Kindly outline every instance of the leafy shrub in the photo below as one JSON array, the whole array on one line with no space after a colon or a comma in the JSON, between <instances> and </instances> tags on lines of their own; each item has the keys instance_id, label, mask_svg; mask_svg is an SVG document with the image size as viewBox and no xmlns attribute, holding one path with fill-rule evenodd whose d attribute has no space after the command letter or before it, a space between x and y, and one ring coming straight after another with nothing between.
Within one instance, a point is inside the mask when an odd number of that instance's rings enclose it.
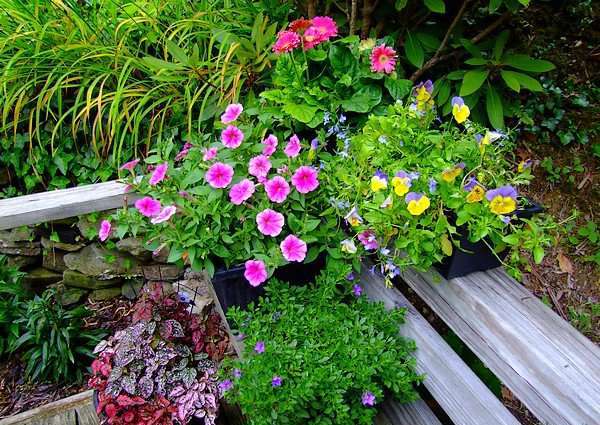
<instances>
[{"instance_id":1,"label":"leafy shrub","mask_svg":"<svg viewBox=\"0 0 600 425\"><path fill-rule=\"evenodd\" d=\"M309 143L294 135L285 140L289 132L253 123L242 116L219 126L222 130L219 142L216 135L204 134L197 144L188 144L177 155L174 161L168 161L172 146L149 157L146 162L151 164L153 172L142 179L131 179L131 185L145 198L135 203L135 207L119 211L110 223L105 222L105 238L112 229L120 239L128 233L143 234L149 241L150 249L169 248L169 262L185 262L197 270L206 269L211 275L217 266L236 265L246 261L247 272L251 267L256 273L245 274L252 285L259 285L278 267L291 261L310 263L324 250L336 244L337 219L330 210L324 210L323 188L319 183L319 157L325 154L318 138ZM135 168L137 163L133 162L126 166ZM228 108L242 108L234 104Z\"/></svg>"},{"instance_id":2,"label":"leafy shrub","mask_svg":"<svg viewBox=\"0 0 600 425\"><path fill-rule=\"evenodd\" d=\"M337 156L338 160L329 164L324 175L333 178L326 186L332 188L331 195L336 197L339 213L353 229L353 237L342 242L342 249L353 256L362 247L358 255L365 251L378 253L390 279L399 273L398 267L413 266L426 270L460 247L460 236L468 237L471 242L485 240L501 252L507 244L526 248L534 253L535 260L539 263L544 255L544 249L550 242L529 219L515 219L515 210L528 206L528 201L518 196L516 188L532 179L528 163L515 164L510 159L510 144L505 135L487 130L469 121L455 109L455 117L466 124L461 129L450 122L438 125L432 112L429 95L433 88L424 83L415 90L415 104L407 106L397 105L389 107L387 115L371 117L360 134L353 137L348 157Z\"/></svg>"},{"instance_id":3,"label":"leafy shrub","mask_svg":"<svg viewBox=\"0 0 600 425\"><path fill-rule=\"evenodd\" d=\"M89 316L89 312L83 305L72 309L65 309L56 299L55 289L48 289L40 296L36 296L24 304L24 315L16 320L22 328L22 333L19 339L14 343L14 351L18 350L20 355L26 364L25 374L34 381L48 380L58 382L81 382L86 365L93 356L92 349L99 342L103 335L102 330L89 330L82 328L82 318Z\"/></svg>"},{"instance_id":4,"label":"leafy shrub","mask_svg":"<svg viewBox=\"0 0 600 425\"><path fill-rule=\"evenodd\" d=\"M371 406L382 401L387 390L401 402L412 401L417 397L412 385L421 380L414 370L415 360L409 355L415 348L414 343L399 337L398 326L404 322L404 310L399 308L387 313L382 304L369 302L365 296L360 296L360 288L357 284L352 295L345 277L350 268L344 268L342 272L324 271L313 286L295 287L276 281L269 281L266 297L260 300L258 306L251 306L247 311L231 310L230 316L244 336L244 359L230 362L227 371L233 374L231 380L228 374L222 384L227 388L226 397L239 405L251 424L279 423L288 424L372 424L376 411Z\"/></svg>"},{"instance_id":5,"label":"leafy shrub","mask_svg":"<svg viewBox=\"0 0 600 425\"><path fill-rule=\"evenodd\" d=\"M189 312L189 304L179 301L176 294L163 294L162 287L159 283L147 289L134 308L132 325L99 344L94 352L99 356L92 364L93 375L89 382L90 387L98 391L98 412L103 413L110 424L141 423L171 424L176 423L187 424L192 417L204 418L204 424L211 425L215 423L220 395L216 377L217 362L222 359L228 342L225 332L220 325L219 315L211 314L204 321Z\"/></svg>"},{"instance_id":6,"label":"leafy shrub","mask_svg":"<svg viewBox=\"0 0 600 425\"><path fill-rule=\"evenodd\" d=\"M0 256L0 357L12 353L16 342L20 336L21 330L19 326L18 319L24 316L23 300L30 296L24 289L22 285L21 280L23 273L19 272L17 268L8 266L5 257Z\"/></svg>"}]
</instances>

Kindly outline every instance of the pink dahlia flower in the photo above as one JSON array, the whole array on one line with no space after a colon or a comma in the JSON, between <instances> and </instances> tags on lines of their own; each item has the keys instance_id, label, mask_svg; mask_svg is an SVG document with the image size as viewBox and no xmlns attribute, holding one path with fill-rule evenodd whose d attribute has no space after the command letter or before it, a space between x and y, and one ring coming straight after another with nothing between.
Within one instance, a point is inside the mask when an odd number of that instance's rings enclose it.
<instances>
[{"instance_id":1,"label":"pink dahlia flower","mask_svg":"<svg viewBox=\"0 0 600 425\"><path fill-rule=\"evenodd\" d=\"M286 260L292 262L292 261L301 262L305 259L307 251L307 244L302 240L294 235L288 235L280 244L280 248L283 255Z\"/></svg>"},{"instance_id":2,"label":"pink dahlia flower","mask_svg":"<svg viewBox=\"0 0 600 425\"><path fill-rule=\"evenodd\" d=\"M168 163L165 162L165 163L158 165L154 170L150 178L149 183L152 186L154 186L161 182L165 177L168 169Z\"/></svg>"},{"instance_id":3,"label":"pink dahlia flower","mask_svg":"<svg viewBox=\"0 0 600 425\"><path fill-rule=\"evenodd\" d=\"M296 48L301 44L301 40L299 35L295 32L291 31L282 31L278 33L276 42L273 46L273 51L278 54L289 52Z\"/></svg>"},{"instance_id":4,"label":"pink dahlia flower","mask_svg":"<svg viewBox=\"0 0 600 425\"><path fill-rule=\"evenodd\" d=\"M126 170L133 171L137 165L140 161L139 159L134 159L122 165L119 169L122 170Z\"/></svg>"},{"instance_id":5,"label":"pink dahlia flower","mask_svg":"<svg viewBox=\"0 0 600 425\"><path fill-rule=\"evenodd\" d=\"M310 192L316 189L319 185L318 178L318 173L313 167L309 166L300 166L295 172L291 179L292 183L298 192L305 194Z\"/></svg>"},{"instance_id":6,"label":"pink dahlia flower","mask_svg":"<svg viewBox=\"0 0 600 425\"><path fill-rule=\"evenodd\" d=\"M227 187L230 183L233 177L234 171L230 165L219 162L217 162L210 167L207 171L205 177L206 181L214 188L223 188Z\"/></svg>"},{"instance_id":7,"label":"pink dahlia flower","mask_svg":"<svg viewBox=\"0 0 600 425\"><path fill-rule=\"evenodd\" d=\"M275 211L271 209L266 209L257 214L256 219L257 224L259 230L262 234L275 237L281 233L284 223L284 217L282 214Z\"/></svg>"},{"instance_id":8,"label":"pink dahlia flower","mask_svg":"<svg viewBox=\"0 0 600 425\"><path fill-rule=\"evenodd\" d=\"M257 287L266 280L268 276L267 272L266 267L263 261L257 260L249 260L245 262L245 269L244 276L253 287ZM258 347L256 352L260 352L264 352L264 343L261 351Z\"/></svg>"},{"instance_id":9,"label":"pink dahlia flower","mask_svg":"<svg viewBox=\"0 0 600 425\"><path fill-rule=\"evenodd\" d=\"M158 215L161 211L161 205L159 201L154 199L150 197L144 197L144 198L137 200L134 205L137 210L143 215L147 217L153 217Z\"/></svg>"},{"instance_id":10,"label":"pink dahlia flower","mask_svg":"<svg viewBox=\"0 0 600 425\"><path fill-rule=\"evenodd\" d=\"M228 148L234 149L240 146L244 138L244 134L240 129L233 125L229 125L221 134L221 140L224 146Z\"/></svg>"},{"instance_id":11,"label":"pink dahlia flower","mask_svg":"<svg viewBox=\"0 0 600 425\"><path fill-rule=\"evenodd\" d=\"M258 155L258 156L251 158L249 162L248 170L249 174L250 174L256 177L266 177L268 173L272 166L272 165L268 157L264 155Z\"/></svg>"},{"instance_id":12,"label":"pink dahlia flower","mask_svg":"<svg viewBox=\"0 0 600 425\"><path fill-rule=\"evenodd\" d=\"M167 221L174 215L176 211L176 207L173 205L165 207L156 217L155 217L151 219L151 223L154 224L158 224Z\"/></svg>"},{"instance_id":13,"label":"pink dahlia flower","mask_svg":"<svg viewBox=\"0 0 600 425\"><path fill-rule=\"evenodd\" d=\"M271 156L276 150L276 148L278 144L278 140L276 136L274 135L269 135L266 139L262 141L263 145L265 146L263 149L262 154L267 156Z\"/></svg>"},{"instance_id":14,"label":"pink dahlia flower","mask_svg":"<svg viewBox=\"0 0 600 425\"><path fill-rule=\"evenodd\" d=\"M245 201L251 197L255 191L255 186L253 182L249 179L245 179L232 186L230 190L229 195L231 202L236 205L241 205Z\"/></svg>"},{"instance_id":15,"label":"pink dahlia flower","mask_svg":"<svg viewBox=\"0 0 600 425\"><path fill-rule=\"evenodd\" d=\"M240 104L231 104L226 107L226 108L225 112L221 115L221 122L225 124L227 124L236 120L243 111L243 106Z\"/></svg>"},{"instance_id":16,"label":"pink dahlia flower","mask_svg":"<svg viewBox=\"0 0 600 425\"><path fill-rule=\"evenodd\" d=\"M303 37L303 46L306 51L327 40L323 35L315 26L309 28L304 32Z\"/></svg>"},{"instance_id":17,"label":"pink dahlia flower","mask_svg":"<svg viewBox=\"0 0 600 425\"><path fill-rule=\"evenodd\" d=\"M110 235L112 227L110 222L107 220L103 220L100 225L99 234L98 232L99 240L103 242L107 240Z\"/></svg>"},{"instance_id":18,"label":"pink dahlia flower","mask_svg":"<svg viewBox=\"0 0 600 425\"><path fill-rule=\"evenodd\" d=\"M373 48L371 55L371 70L374 72L382 72L387 74L391 74L394 71L396 62L397 55L394 49L383 44Z\"/></svg>"},{"instance_id":19,"label":"pink dahlia flower","mask_svg":"<svg viewBox=\"0 0 600 425\"><path fill-rule=\"evenodd\" d=\"M301 146L299 138L294 134L290 139L286 146L284 150L284 152L287 156L292 158L298 156L299 153L301 149Z\"/></svg>"},{"instance_id":20,"label":"pink dahlia flower","mask_svg":"<svg viewBox=\"0 0 600 425\"><path fill-rule=\"evenodd\" d=\"M322 37L325 41L329 39L338 35L338 30L336 22L330 17L326 16L317 16L312 19L312 26Z\"/></svg>"},{"instance_id":21,"label":"pink dahlia flower","mask_svg":"<svg viewBox=\"0 0 600 425\"><path fill-rule=\"evenodd\" d=\"M213 159L217 156L218 150L216 147L212 147L207 149L205 148L203 152L203 160L205 161L209 161Z\"/></svg>"},{"instance_id":22,"label":"pink dahlia flower","mask_svg":"<svg viewBox=\"0 0 600 425\"><path fill-rule=\"evenodd\" d=\"M266 182L264 186L268 198L273 202L277 203L281 203L285 201L287 197L290 192L290 186L284 178L280 176L276 176Z\"/></svg>"}]
</instances>

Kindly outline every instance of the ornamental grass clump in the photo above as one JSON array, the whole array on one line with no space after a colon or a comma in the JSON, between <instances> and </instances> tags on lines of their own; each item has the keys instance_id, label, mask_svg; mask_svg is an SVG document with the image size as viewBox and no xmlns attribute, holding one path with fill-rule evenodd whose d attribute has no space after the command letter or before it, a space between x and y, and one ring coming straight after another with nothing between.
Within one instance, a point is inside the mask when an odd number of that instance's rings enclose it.
<instances>
[{"instance_id":1,"label":"ornamental grass clump","mask_svg":"<svg viewBox=\"0 0 600 425\"><path fill-rule=\"evenodd\" d=\"M149 250L169 249L168 261L183 263L199 270L205 269L212 275L216 268L245 264L245 278L253 286L261 285L276 268L291 262L311 263L324 249L337 246L336 238L338 221L332 209L327 209L320 180L322 143L316 138L309 143L287 130L279 130L248 121L241 104L230 104L221 115L218 134L200 135L196 141L186 143L176 155L171 144L147 158L147 174L140 179L141 165L134 160L120 167L131 174L131 187L141 196L132 207L121 211L101 224L99 238L104 241L113 234L121 238L128 234L145 234Z\"/></svg>"},{"instance_id":2,"label":"ornamental grass clump","mask_svg":"<svg viewBox=\"0 0 600 425\"><path fill-rule=\"evenodd\" d=\"M412 386L422 380L415 371L415 361L411 354L415 347L414 343L399 336L397 327L404 322L405 309L396 309L386 312L382 303L370 303L362 292L360 284L345 266L333 271L331 264L311 287L294 287L278 281L270 282L265 297L246 311L235 309L229 314L244 337L245 349L242 360L226 361L227 367L223 368L221 385L226 389L225 396L230 401L238 403L250 424L284 423L289 424L372 424L376 413L375 407L389 394L404 403L418 398Z\"/></svg>"},{"instance_id":3,"label":"ornamental grass clump","mask_svg":"<svg viewBox=\"0 0 600 425\"><path fill-rule=\"evenodd\" d=\"M161 285L157 284L149 287L136 304L132 316L132 325L99 344L94 351L98 357L92 364L92 376L89 381L89 386L96 390L98 398L97 412L104 423L113 425L124 424L153 424L160 425L187 424L193 417L203 419L205 425L214 425L217 416L221 394L216 375L218 364L223 358L228 347L228 339L216 313L210 314L203 319L189 312L190 304L180 301L177 294L164 295Z\"/></svg>"},{"instance_id":4,"label":"ornamental grass clump","mask_svg":"<svg viewBox=\"0 0 600 425\"><path fill-rule=\"evenodd\" d=\"M399 273L402 267L411 266L426 270L461 248L460 241L462 237L472 242L482 241L499 253L508 246L528 249L538 263L544 257L544 248L551 242L534 219L518 217L519 211L529 206L531 202L519 195L519 187L529 183L532 177L528 160L517 163L512 155L511 143L506 134L486 129L469 120L470 110L460 97L453 98L452 122L443 123L437 118L432 96L435 87L429 80L415 87L409 102L388 107L386 114L370 117L361 132L353 137L350 144L338 145L339 150L348 152L328 164L322 174L328 178L322 183L330 190L340 217L345 220L350 236L341 243L342 252L354 257L372 253L379 256L382 270L390 280Z\"/></svg>"}]
</instances>

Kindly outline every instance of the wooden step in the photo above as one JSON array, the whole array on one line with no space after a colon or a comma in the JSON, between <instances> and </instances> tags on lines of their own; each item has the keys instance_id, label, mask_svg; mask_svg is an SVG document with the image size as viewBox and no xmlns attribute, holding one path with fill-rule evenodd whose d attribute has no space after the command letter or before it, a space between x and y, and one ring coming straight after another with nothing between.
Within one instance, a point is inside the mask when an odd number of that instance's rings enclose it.
<instances>
[{"instance_id":1,"label":"wooden step","mask_svg":"<svg viewBox=\"0 0 600 425\"><path fill-rule=\"evenodd\" d=\"M519 423L505 407L482 382L410 303L397 289L386 287L382 277L370 271L370 265L364 265L360 281L368 297L375 301L382 301L388 309L402 307L407 308L406 321L399 329L401 335L414 340L417 346L416 356L418 372L426 375L424 385L454 423L462 425L480 425L484 424L505 425L518 425Z\"/></svg>"},{"instance_id":2,"label":"wooden step","mask_svg":"<svg viewBox=\"0 0 600 425\"><path fill-rule=\"evenodd\" d=\"M403 404L387 399L379 407L380 411L375 420L375 425L441 425L441 423L423 400L419 400L408 404Z\"/></svg>"},{"instance_id":3,"label":"wooden step","mask_svg":"<svg viewBox=\"0 0 600 425\"><path fill-rule=\"evenodd\" d=\"M403 273L402 278L502 381L529 410L543 422L554 425L589 425L600 424L600 349L560 317L501 269L485 272L480 272L447 281L434 272L422 273L410 270Z\"/></svg>"}]
</instances>

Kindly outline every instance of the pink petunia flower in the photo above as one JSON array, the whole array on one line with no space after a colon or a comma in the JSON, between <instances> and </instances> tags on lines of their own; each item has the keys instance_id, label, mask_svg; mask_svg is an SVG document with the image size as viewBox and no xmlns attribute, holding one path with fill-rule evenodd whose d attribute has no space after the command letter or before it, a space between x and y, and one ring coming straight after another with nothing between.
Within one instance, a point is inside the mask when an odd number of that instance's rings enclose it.
<instances>
[{"instance_id":1,"label":"pink petunia flower","mask_svg":"<svg viewBox=\"0 0 600 425\"><path fill-rule=\"evenodd\" d=\"M257 214L256 219L257 224L259 230L262 234L275 237L281 233L285 221L283 215L271 209L266 209Z\"/></svg>"},{"instance_id":2,"label":"pink petunia flower","mask_svg":"<svg viewBox=\"0 0 600 425\"><path fill-rule=\"evenodd\" d=\"M284 150L284 152L287 156L292 158L298 156L299 153L301 149L301 146L299 138L294 134L290 139L286 146Z\"/></svg>"},{"instance_id":3,"label":"pink petunia flower","mask_svg":"<svg viewBox=\"0 0 600 425\"><path fill-rule=\"evenodd\" d=\"M255 191L255 186L253 182L249 179L245 179L232 186L230 190L229 195L231 202L236 205L241 205L245 201L251 197Z\"/></svg>"},{"instance_id":4,"label":"pink petunia flower","mask_svg":"<svg viewBox=\"0 0 600 425\"><path fill-rule=\"evenodd\" d=\"M143 215L147 217L153 217L157 215L161 212L161 205L159 201L154 199L150 197L144 197L144 198L137 200L134 205L137 210Z\"/></svg>"},{"instance_id":5,"label":"pink petunia flower","mask_svg":"<svg viewBox=\"0 0 600 425\"><path fill-rule=\"evenodd\" d=\"M292 262L292 261L301 262L305 259L307 251L307 244L302 240L294 235L288 235L280 244L280 248L283 255L286 260Z\"/></svg>"},{"instance_id":6,"label":"pink petunia flower","mask_svg":"<svg viewBox=\"0 0 600 425\"><path fill-rule=\"evenodd\" d=\"M133 171L137 165L140 161L139 159L134 159L122 165L119 169L122 170L126 170Z\"/></svg>"},{"instance_id":7,"label":"pink petunia flower","mask_svg":"<svg viewBox=\"0 0 600 425\"><path fill-rule=\"evenodd\" d=\"M226 108L225 112L221 115L221 122L225 124L227 124L236 120L243 111L243 106L240 104L231 104L226 107Z\"/></svg>"},{"instance_id":8,"label":"pink petunia flower","mask_svg":"<svg viewBox=\"0 0 600 425\"><path fill-rule=\"evenodd\" d=\"M296 33L292 31L282 31L277 34L277 39L273 47L273 51L278 54L289 52L301 45L301 41L300 36Z\"/></svg>"},{"instance_id":9,"label":"pink petunia flower","mask_svg":"<svg viewBox=\"0 0 600 425\"><path fill-rule=\"evenodd\" d=\"M370 230L366 230L358 234L358 238L359 240L363 245L366 250L373 250L378 249L379 245L375 234L374 231Z\"/></svg>"},{"instance_id":10,"label":"pink petunia flower","mask_svg":"<svg viewBox=\"0 0 600 425\"><path fill-rule=\"evenodd\" d=\"M177 162L181 161L186 158L189 153L190 149L194 146L190 143L186 142L178 154L176 155L175 160Z\"/></svg>"},{"instance_id":11,"label":"pink petunia flower","mask_svg":"<svg viewBox=\"0 0 600 425\"><path fill-rule=\"evenodd\" d=\"M276 150L276 148L278 144L278 140L276 136L271 134L264 140L262 142L265 146L263 149L262 154L267 156L271 156Z\"/></svg>"},{"instance_id":12,"label":"pink petunia flower","mask_svg":"<svg viewBox=\"0 0 600 425\"><path fill-rule=\"evenodd\" d=\"M318 173L313 167L309 166L301 166L296 170L291 179L292 183L298 192L305 194L311 192L317 188L319 184L318 179Z\"/></svg>"},{"instance_id":13,"label":"pink petunia flower","mask_svg":"<svg viewBox=\"0 0 600 425\"><path fill-rule=\"evenodd\" d=\"M244 134L240 129L233 125L229 125L221 134L221 140L224 146L228 148L234 149L240 146L244 138Z\"/></svg>"},{"instance_id":14,"label":"pink petunia flower","mask_svg":"<svg viewBox=\"0 0 600 425\"><path fill-rule=\"evenodd\" d=\"M151 219L151 223L154 224L158 224L167 221L174 215L176 211L176 207L173 205L165 207L156 217L155 217Z\"/></svg>"},{"instance_id":15,"label":"pink petunia flower","mask_svg":"<svg viewBox=\"0 0 600 425\"><path fill-rule=\"evenodd\" d=\"M210 167L207 171L205 177L206 181L214 188L223 188L227 187L230 183L232 179L234 172L233 168L230 165L219 162L217 162Z\"/></svg>"},{"instance_id":16,"label":"pink petunia flower","mask_svg":"<svg viewBox=\"0 0 600 425\"><path fill-rule=\"evenodd\" d=\"M258 156L251 158L249 162L248 170L249 174L250 174L256 177L266 177L268 173L272 166L272 165L268 157L264 155L258 155Z\"/></svg>"},{"instance_id":17,"label":"pink petunia flower","mask_svg":"<svg viewBox=\"0 0 600 425\"><path fill-rule=\"evenodd\" d=\"M336 22L330 17L326 16L315 16L312 20L312 27L310 28L315 28L316 31L320 33L322 37L325 41L329 39L338 35L338 30Z\"/></svg>"},{"instance_id":18,"label":"pink petunia flower","mask_svg":"<svg viewBox=\"0 0 600 425\"><path fill-rule=\"evenodd\" d=\"M218 150L216 147L212 147L207 149L205 148L203 152L203 160L205 161L209 161L213 159L217 156Z\"/></svg>"},{"instance_id":19,"label":"pink petunia flower","mask_svg":"<svg viewBox=\"0 0 600 425\"><path fill-rule=\"evenodd\" d=\"M100 225L99 234L98 232L99 240L103 242L107 240L111 232L112 227L110 222L107 220L103 220Z\"/></svg>"},{"instance_id":20,"label":"pink petunia flower","mask_svg":"<svg viewBox=\"0 0 600 425\"><path fill-rule=\"evenodd\" d=\"M263 261L257 260L249 260L245 262L245 270L244 275L246 279L247 279L251 286L256 287L258 286L266 280L268 276L267 272L266 267ZM256 351L260 353L264 352L264 342L262 348L257 345Z\"/></svg>"},{"instance_id":21,"label":"pink petunia flower","mask_svg":"<svg viewBox=\"0 0 600 425\"><path fill-rule=\"evenodd\" d=\"M154 169L153 173L150 178L149 183L152 186L154 186L161 182L165 177L168 169L168 163L164 163L159 165Z\"/></svg>"},{"instance_id":22,"label":"pink petunia flower","mask_svg":"<svg viewBox=\"0 0 600 425\"><path fill-rule=\"evenodd\" d=\"M387 74L391 74L394 71L397 57L396 51L392 48L383 44L373 48L371 55L371 71L376 72L382 72Z\"/></svg>"},{"instance_id":23,"label":"pink petunia flower","mask_svg":"<svg viewBox=\"0 0 600 425\"><path fill-rule=\"evenodd\" d=\"M280 176L276 176L269 180L265 184L265 189L268 199L276 203L281 203L285 201L287 197L290 192L290 186L284 178Z\"/></svg>"}]
</instances>

